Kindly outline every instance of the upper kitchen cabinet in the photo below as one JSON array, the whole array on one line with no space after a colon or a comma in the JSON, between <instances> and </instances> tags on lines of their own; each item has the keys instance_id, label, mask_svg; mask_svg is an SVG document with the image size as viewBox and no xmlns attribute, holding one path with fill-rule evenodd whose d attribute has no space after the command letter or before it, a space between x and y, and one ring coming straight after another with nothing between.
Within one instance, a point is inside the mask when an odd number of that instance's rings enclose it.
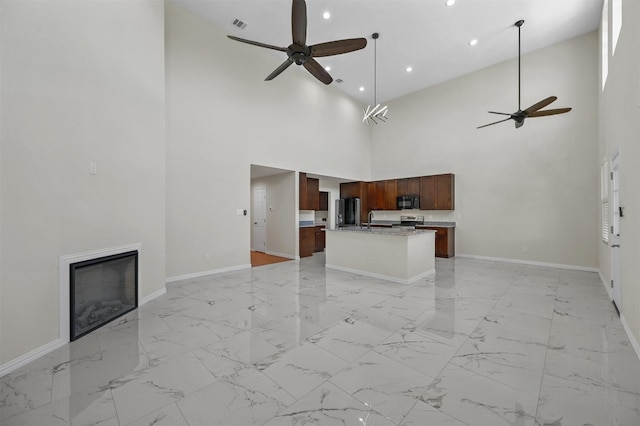
<instances>
[{"instance_id":1,"label":"upper kitchen cabinet","mask_svg":"<svg viewBox=\"0 0 640 426\"><path fill-rule=\"evenodd\" d=\"M301 172L299 175L299 210L319 210L319 179L308 178L306 174Z\"/></svg>"},{"instance_id":2,"label":"upper kitchen cabinet","mask_svg":"<svg viewBox=\"0 0 640 426\"><path fill-rule=\"evenodd\" d=\"M420 177L409 178L397 179L397 196L412 195L418 195L420 192Z\"/></svg>"},{"instance_id":3,"label":"upper kitchen cabinet","mask_svg":"<svg viewBox=\"0 0 640 426\"><path fill-rule=\"evenodd\" d=\"M397 198L398 194L397 185L397 179L392 179L390 180L385 180L384 183L385 190L384 199L384 210L397 210Z\"/></svg>"},{"instance_id":4,"label":"upper kitchen cabinet","mask_svg":"<svg viewBox=\"0 0 640 426\"><path fill-rule=\"evenodd\" d=\"M319 191L319 179L311 178L307 178L307 210L320 210L319 201L320 194Z\"/></svg>"},{"instance_id":5,"label":"upper kitchen cabinet","mask_svg":"<svg viewBox=\"0 0 640 426\"><path fill-rule=\"evenodd\" d=\"M340 186L340 198L363 198L362 190L364 185L367 183L358 181L359 182L355 182L341 183Z\"/></svg>"},{"instance_id":6,"label":"upper kitchen cabinet","mask_svg":"<svg viewBox=\"0 0 640 426\"><path fill-rule=\"evenodd\" d=\"M455 210L455 174L441 174L443 175L426 176L420 177L419 187L420 201L420 210Z\"/></svg>"},{"instance_id":7,"label":"upper kitchen cabinet","mask_svg":"<svg viewBox=\"0 0 640 426\"><path fill-rule=\"evenodd\" d=\"M324 191L319 193L319 211L327 211L330 209L328 208L329 200L328 202L329 197L329 193Z\"/></svg>"}]
</instances>

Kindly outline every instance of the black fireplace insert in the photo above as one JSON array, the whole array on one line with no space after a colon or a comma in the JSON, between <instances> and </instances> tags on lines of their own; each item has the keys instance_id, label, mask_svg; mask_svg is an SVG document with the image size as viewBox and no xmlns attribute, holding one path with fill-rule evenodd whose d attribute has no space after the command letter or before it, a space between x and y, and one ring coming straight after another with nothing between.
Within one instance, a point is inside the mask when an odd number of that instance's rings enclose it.
<instances>
[{"instance_id":1,"label":"black fireplace insert","mask_svg":"<svg viewBox=\"0 0 640 426\"><path fill-rule=\"evenodd\" d=\"M83 336L138 307L138 250L129 252L112 255L71 264L70 269L70 340L73 341Z\"/></svg>"}]
</instances>

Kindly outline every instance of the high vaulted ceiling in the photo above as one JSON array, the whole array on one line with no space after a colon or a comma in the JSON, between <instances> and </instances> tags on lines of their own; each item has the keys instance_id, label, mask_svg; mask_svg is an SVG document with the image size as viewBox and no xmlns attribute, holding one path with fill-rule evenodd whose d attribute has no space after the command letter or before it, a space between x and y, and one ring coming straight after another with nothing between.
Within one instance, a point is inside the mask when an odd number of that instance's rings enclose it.
<instances>
[{"instance_id":1,"label":"high vaulted ceiling","mask_svg":"<svg viewBox=\"0 0 640 426\"><path fill-rule=\"evenodd\" d=\"M375 92L377 102L385 102L506 60L517 56L518 30L513 24L520 19L526 20L522 30L522 54L598 29L603 0L457 0L453 6L446 6L446 0L306 0L308 21L307 45L346 38L365 37L369 42L365 49L347 54L316 59L324 66L330 66L334 87L365 104L373 104ZM226 34L283 47L291 44L291 0L170 0L216 25ZM287 58L285 53L260 48L228 39L225 41L250 54L252 50L262 49L283 62ZM302 67L291 67L283 73L306 72ZM242 30L233 25L235 18L247 24ZM376 47L371 36L375 31L380 34ZM374 86L374 50L377 50L375 69L376 73ZM474 47L468 44L473 38L478 41ZM325 11L331 14L329 19L322 18ZM264 75L268 75L274 70L265 68ZM523 69L523 82L527 72Z\"/></svg>"}]
</instances>

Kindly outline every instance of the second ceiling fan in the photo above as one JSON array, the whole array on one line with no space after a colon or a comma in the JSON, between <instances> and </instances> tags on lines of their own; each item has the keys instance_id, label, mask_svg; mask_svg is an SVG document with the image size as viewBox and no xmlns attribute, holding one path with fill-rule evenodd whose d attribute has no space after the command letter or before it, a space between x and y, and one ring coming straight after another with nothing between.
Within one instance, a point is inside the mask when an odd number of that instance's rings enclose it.
<instances>
[{"instance_id":1,"label":"second ceiling fan","mask_svg":"<svg viewBox=\"0 0 640 426\"><path fill-rule=\"evenodd\" d=\"M489 111L487 112L494 114L509 116L508 118L477 127L478 129L496 124L510 120L514 120L516 129L523 126L525 119L529 118L561 114L571 111L571 108L565 108L542 110L542 109L556 100L557 96L551 96L542 100L526 109L522 110L520 105L521 97L521 73L520 69L521 57L520 35L521 27L524 23L524 20L519 20L514 25L518 27L518 110L513 113L508 113Z\"/></svg>"},{"instance_id":2,"label":"second ceiling fan","mask_svg":"<svg viewBox=\"0 0 640 426\"><path fill-rule=\"evenodd\" d=\"M310 46L306 45L307 27L307 12L305 0L293 0L292 7L292 44L285 48L245 39L229 35L228 37L237 41L261 47L279 51L286 52L288 57L286 61L273 71L270 75L266 77L265 81L271 80L277 76L294 63L298 65L303 65L312 75L325 84L330 84L333 80L327 71L313 58L337 55L356 51L365 48L368 41L364 38L360 38L346 39L322 43Z\"/></svg>"}]
</instances>

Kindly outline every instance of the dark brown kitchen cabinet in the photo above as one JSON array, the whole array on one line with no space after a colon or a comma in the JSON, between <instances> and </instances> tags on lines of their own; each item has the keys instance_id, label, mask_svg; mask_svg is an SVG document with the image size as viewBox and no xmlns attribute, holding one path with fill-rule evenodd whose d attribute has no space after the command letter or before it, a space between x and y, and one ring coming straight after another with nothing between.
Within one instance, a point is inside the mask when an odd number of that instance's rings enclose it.
<instances>
[{"instance_id":1,"label":"dark brown kitchen cabinet","mask_svg":"<svg viewBox=\"0 0 640 426\"><path fill-rule=\"evenodd\" d=\"M303 227L299 228L299 254L301 258L306 257L312 256L315 249L315 228L313 225L308 227Z\"/></svg>"},{"instance_id":2,"label":"dark brown kitchen cabinet","mask_svg":"<svg viewBox=\"0 0 640 426\"><path fill-rule=\"evenodd\" d=\"M329 194L329 193L324 191L319 193L319 206L318 210L321 211L329 211L328 207L329 201L328 202Z\"/></svg>"},{"instance_id":3,"label":"dark brown kitchen cabinet","mask_svg":"<svg viewBox=\"0 0 640 426\"><path fill-rule=\"evenodd\" d=\"M319 179L312 178L308 178L306 173L299 172L299 210L319 210Z\"/></svg>"},{"instance_id":4,"label":"dark brown kitchen cabinet","mask_svg":"<svg viewBox=\"0 0 640 426\"><path fill-rule=\"evenodd\" d=\"M420 177L409 178L397 179L397 196L410 195L416 195L420 193Z\"/></svg>"},{"instance_id":5,"label":"dark brown kitchen cabinet","mask_svg":"<svg viewBox=\"0 0 640 426\"><path fill-rule=\"evenodd\" d=\"M307 178L307 210L320 210L319 205L319 179L311 178Z\"/></svg>"},{"instance_id":6,"label":"dark brown kitchen cabinet","mask_svg":"<svg viewBox=\"0 0 640 426\"><path fill-rule=\"evenodd\" d=\"M398 193L397 188L397 179L392 179L390 180L385 180L384 182L385 186L384 207L385 210L397 210L397 197Z\"/></svg>"},{"instance_id":7,"label":"dark brown kitchen cabinet","mask_svg":"<svg viewBox=\"0 0 640 426\"><path fill-rule=\"evenodd\" d=\"M371 210L384 210L386 203L386 188L385 181L377 181L373 183L375 188L374 197L374 202L372 206L371 205Z\"/></svg>"},{"instance_id":8,"label":"dark brown kitchen cabinet","mask_svg":"<svg viewBox=\"0 0 640 426\"><path fill-rule=\"evenodd\" d=\"M299 210L308 210L307 205L308 202L307 197L307 178L306 173L299 172Z\"/></svg>"},{"instance_id":9,"label":"dark brown kitchen cabinet","mask_svg":"<svg viewBox=\"0 0 640 426\"><path fill-rule=\"evenodd\" d=\"M455 176L452 174L441 174L443 175L424 176L420 177L420 210L454 210L455 192L454 194L455 182L454 183Z\"/></svg>"},{"instance_id":10,"label":"dark brown kitchen cabinet","mask_svg":"<svg viewBox=\"0 0 640 426\"><path fill-rule=\"evenodd\" d=\"M455 256L455 228L447 227L418 227L422 229L436 230L435 241L435 257L449 258Z\"/></svg>"},{"instance_id":11,"label":"dark brown kitchen cabinet","mask_svg":"<svg viewBox=\"0 0 640 426\"><path fill-rule=\"evenodd\" d=\"M315 229L315 248L314 252L320 252L324 251L326 244L326 234L324 230L326 226L316 226Z\"/></svg>"},{"instance_id":12,"label":"dark brown kitchen cabinet","mask_svg":"<svg viewBox=\"0 0 640 426\"><path fill-rule=\"evenodd\" d=\"M361 190L364 182L351 182L347 183L340 183L340 198L361 198Z\"/></svg>"}]
</instances>

